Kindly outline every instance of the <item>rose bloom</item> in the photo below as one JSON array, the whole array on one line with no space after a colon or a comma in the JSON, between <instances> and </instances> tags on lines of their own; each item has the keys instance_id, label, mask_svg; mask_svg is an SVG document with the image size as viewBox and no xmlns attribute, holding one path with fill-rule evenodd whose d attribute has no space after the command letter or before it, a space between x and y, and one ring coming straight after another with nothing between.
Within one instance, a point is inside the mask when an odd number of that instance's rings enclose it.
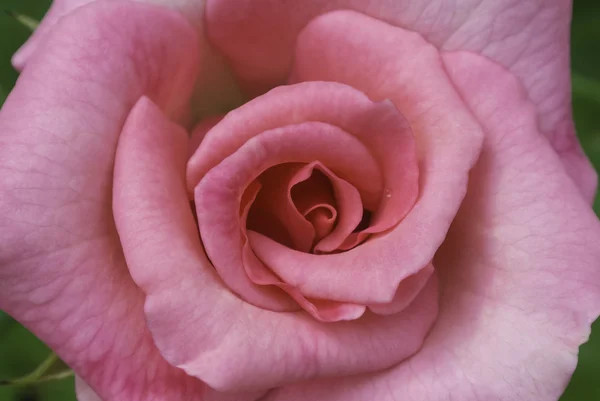
<instances>
[{"instance_id":1,"label":"rose bloom","mask_svg":"<svg viewBox=\"0 0 600 401\"><path fill-rule=\"evenodd\" d=\"M0 306L34 332L76 371L79 401L432 401L557 400L576 366L578 346L585 342L600 311L600 225L590 206L597 178L578 145L571 116L568 47L570 3L563 0L458 0L163 0L131 2L124 0L57 0L30 41L14 57L13 64L24 72L0 113Z\"/></svg>"}]
</instances>

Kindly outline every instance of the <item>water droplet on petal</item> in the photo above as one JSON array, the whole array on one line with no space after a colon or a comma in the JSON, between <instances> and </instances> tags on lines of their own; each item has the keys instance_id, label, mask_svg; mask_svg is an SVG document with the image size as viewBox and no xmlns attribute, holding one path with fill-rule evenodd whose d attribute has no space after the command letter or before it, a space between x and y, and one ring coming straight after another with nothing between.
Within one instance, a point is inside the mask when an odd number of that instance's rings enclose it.
<instances>
[{"instance_id":1,"label":"water droplet on petal","mask_svg":"<svg viewBox=\"0 0 600 401\"><path fill-rule=\"evenodd\" d=\"M383 193L386 198L391 198L392 196L392 192L391 190L386 188L387 189L384 189Z\"/></svg>"}]
</instances>

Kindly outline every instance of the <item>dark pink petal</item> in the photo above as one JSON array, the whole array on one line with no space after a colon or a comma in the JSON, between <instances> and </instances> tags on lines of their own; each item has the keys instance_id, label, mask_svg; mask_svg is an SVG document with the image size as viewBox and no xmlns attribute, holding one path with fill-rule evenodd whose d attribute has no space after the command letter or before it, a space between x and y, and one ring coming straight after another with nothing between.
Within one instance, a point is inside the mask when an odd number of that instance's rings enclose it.
<instances>
[{"instance_id":1,"label":"dark pink petal","mask_svg":"<svg viewBox=\"0 0 600 401\"><path fill-rule=\"evenodd\" d=\"M162 355L171 363L219 390L240 390L272 388L282 384L315 377L342 376L378 370L392 366L412 354L419 348L437 313L437 281L434 277L413 303L400 314L384 317L368 314L357 320L324 324L303 313L279 313L257 308L241 300L224 287L203 251L188 203L182 162L187 152L186 138L181 129L170 123L146 100L142 100L135 109L126 126L119 145L115 176L115 218L131 274L146 296L145 308L147 323Z\"/></svg>"},{"instance_id":2,"label":"dark pink petal","mask_svg":"<svg viewBox=\"0 0 600 401\"><path fill-rule=\"evenodd\" d=\"M274 167L261 174L257 179L263 184L257 199L252 206L252 211L261 212L261 221L247 227L263 233L273 227L275 223L280 223L282 228L286 231L291 240L290 246L307 253L311 250L315 237L315 231L313 227L298 210L294 204L291 194L292 187L299 183L308 179L311 173L304 164L286 163L286 164ZM242 229L246 228L242 223ZM270 235L270 238L277 239Z\"/></svg>"},{"instance_id":3,"label":"dark pink petal","mask_svg":"<svg viewBox=\"0 0 600 401\"><path fill-rule=\"evenodd\" d=\"M332 322L346 320L353 320L359 318L366 310L366 306L330 301L308 299L296 288L284 282L271 271L261 260L257 258L248 241L245 228L250 208L261 188L254 182L245 192L242 201L244 208L241 218L243 249L242 247L242 256L243 272L240 268L240 274L246 274L252 283L263 286L274 286L286 292L290 298L282 298L282 293L276 294L278 303L275 310L284 311L296 311L302 308L320 322ZM269 226L271 237L279 240L289 234L283 226L274 226ZM283 230L285 233L277 233L272 230ZM276 290L272 287L268 290L273 294ZM290 246L292 241L288 235Z\"/></svg>"},{"instance_id":4,"label":"dark pink petal","mask_svg":"<svg viewBox=\"0 0 600 401\"><path fill-rule=\"evenodd\" d=\"M392 102L386 101L375 104L359 92L346 87L327 82L307 82L302 85L278 88L230 113L225 120L207 135L205 144L190 161L188 183L192 188L201 176L253 136L266 130L305 121L320 121L335 125L356 136L370 151L377 163L383 180L381 189L364 191L365 186L373 187L380 182L366 183L362 181L362 175L349 177L345 175L340 177L361 189L365 207L376 212L373 223L379 231L391 228L410 210L417 196L418 167L416 162L415 145L410 127ZM395 198L380 196L384 191ZM364 166L366 173L372 167ZM338 175L347 173L335 171Z\"/></svg>"},{"instance_id":5,"label":"dark pink petal","mask_svg":"<svg viewBox=\"0 0 600 401\"><path fill-rule=\"evenodd\" d=\"M338 216L334 192L329 178L318 170L314 171L315 161L310 165L310 175L307 180L294 186L290 192L291 198L296 209L304 219L310 223L314 233L314 240L309 248L308 252L312 251L312 245L330 233L333 229ZM357 202L361 202L359 194Z\"/></svg>"},{"instance_id":6,"label":"dark pink petal","mask_svg":"<svg viewBox=\"0 0 600 401\"><path fill-rule=\"evenodd\" d=\"M223 118L222 114L217 116L214 116L203 119L194 128L191 134L189 148L189 156L191 157L195 152L204 138L207 132L215 126Z\"/></svg>"},{"instance_id":7,"label":"dark pink petal","mask_svg":"<svg viewBox=\"0 0 600 401\"><path fill-rule=\"evenodd\" d=\"M371 399L380 401L407 400L438 401L447 400L450 393L456 400L517 400L556 401L563 392L576 365L578 348L588 338L591 324L600 314L600 223L567 173L560 159L539 130L536 109L515 77L499 66L480 56L463 52L445 55L444 60L449 76L485 129L486 135L483 155L473 170L467 196L447 239L434 260L440 276L442 295L439 318L423 347L414 357L385 372L357 377L300 384L272 392L264 401L303 401L307 400L356 401Z\"/></svg>"},{"instance_id":8,"label":"dark pink petal","mask_svg":"<svg viewBox=\"0 0 600 401\"><path fill-rule=\"evenodd\" d=\"M378 162L384 178L384 187L381 193L377 207L373 211L373 216L366 229L360 231L364 233L376 233L385 231L395 226L411 210L419 194L418 140L414 137L408 122L404 117L398 120L398 110L396 106L391 100L387 99L380 104L381 110L379 115L368 122L368 130L372 133L370 137L363 139Z\"/></svg>"},{"instance_id":9,"label":"dark pink petal","mask_svg":"<svg viewBox=\"0 0 600 401\"><path fill-rule=\"evenodd\" d=\"M242 211L239 221L239 232L234 234L241 235L242 244L240 264L237 268L237 272L240 276L236 278L236 287L245 298L263 300L259 297L267 298L266 305L271 311L298 311L301 306L306 306L309 311L316 312L314 307L294 288L285 284L267 267L256 256L251 248L247 235L247 226L255 223L251 220L262 218L268 219L273 217L266 214L262 215L250 212L262 188L255 180L246 189L242 197ZM272 224L266 233L290 247L293 241L285 226ZM286 293L293 296L290 299Z\"/></svg>"},{"instance_id":10,"label":"dark pink petal","mask_svg":"<svg viewBox=\"0 0 600 401\"><path fill-rule=\"evenodd\" d=\"M396 109L390 103L374 104L355 90L337 84L316 82L277 89L229 114L206 135L201 146L188 164L188 185L193 187L204 174L209 173L202 181L203 190L196 189L196 204L201 230L211 234L203 239L210 257L226 283L239 295L248 288L246 279L240 275L241 248L240 237L230 230L240 230L237 214L237 204L245 187L264 170L279 163L320 160L343 179L350 180L359 191L366 207L376 207L377 199L381 197L380 170L370 151L365 145L381 136L390 140L389 149L398 149L406 153L401 147L407 140L404 135L393 135L406 129L405 123L398 115ZM291 117L295 121L330 121L351 131L352 136L341 132L338 140L333 126L317 137L314 133L307 132L301 139L302 132L320 127L318 123L304 124L293 140L298 143L287 156L279 155L277 140L283 140L287 143L293 139L279 139L285 128L268 140L273 151L265 153L254 151L264 146L258 141L239 155L233 154L230 162L227 157L223 163L209 172L220 159L229 155L251 138L272 126L276 127L289 125ZM269 305L269 295L253 292L244 295L248 301L257 305ZM399 202L406 208L414 198L415 192L408 192L404 198L398 194ZM406 172L413 171L416 167L411 165L411 157L406 157ZM274 299L270 308L276 308L279 301ZM277 158L270 161L266 154L272 156ZM233 219L229 223L223 219ZM409 140L407 147L411 149Z\"/></svg>"},{"instance_id":11,"label":"dark pink petal","mask_svg":"<svg viewBox=\"0 0 600 401\"><path fill-rule=\"evenodd\" d=\"M314 162L307 165L307 168L311 170L316 169L324 174L331 182L333 189L337 210L337 221L335 227L328 235L316 244L315 250L327 252L335 250L339 245L358 225L361 219L363 208L359 192L348 182L340 178L333 172L320 162ZM306 208L303 214L305 215L313 211L315 208ZM321 228L321 231L328 230L326 225Z\"/></svg>"},{"instance_id":12,"label":"dark pink petal","mask_svg":"<svg viewBox=\"0 0 600 401\"><path fill-rule=\"evenodd\" d=\"M233 154L207 173L197 186L195 191L196 209L202 239L207 253L220 276L231 289L252 304L274 310L281 310L282 306L280 297L272 294L270 288L260 287L249 287L249 281L244 272L242 227L239 216L239 204L246 187L264 171L278 164L293 162L307 163L317 159L336 171L342 171L353 178L366 174L362 167L367 166L372 159L368 151L355 137L327 124L314 122L288 126L265 132L251 139ZM358 159L365 163L355 163Z\"/></svg>"},{"instance_id":13,"label":"dark pink petal","mask_svg":"<svg viewBox=\"0 0 600 401\"><path fill-rule=\"evenodd\" d=\"M412 0L278 0L207 0L206 12L207 30L212 43L231 60L237 76L250 93L261 93L272 87L286 82L294 55L294 47L299 33L315 17L334 10L351 9L420 34L430 43L438 48L448 50L466 50L481 54L503 65L520 79L538 110L542 133L548 138L572 177L589 201L593 201L597 182L597 176L578 143L572 119L570 95L569 52L570 19L572 2L561 0L537 0L522 2L507 0L484 0L480 2L449 2L445 0L416 1ZM365 76L376 70L369 70L360 74ZM358 58L355 53L349 60L354 61ZM383 69L375 69L387 75Z\"/></svg>"},{"instance_id":14,"label":"dark pink petal","mask_svg":"<svg viewBox=\"0 0 600 401\"><path fill-rule=\"evenodd\" d=\"M314 226L317 240L325 237L330 234L334 227L337 215L337 211L333 207L326 203L313 206L309 211L305 213L305 218Z\"/></svg>"},{"instance_id":15,"label":"dark pink petal","mask_svg":"<svg viewBox=\"0 0 600 401\"><path fill-rule=\"evenodd\" d=\"M190 192L208 171L234 152L251 138L265 131L309 121L326 123L338 127L344 131L357 137L364 146L368 146L372 136L381 135L393 141L395 148L404 142L401 135L394 135L404 123L402 118L395 109L386 104L375 104L368 98L358 91L346 86L330 82L307 82L300 85L296 85L279 87L231 112L213 129L206 136L203 144L192 157L188 165L187 181ZM360 159L365 163L351 172L339 171L328 164L341 178L351 182L360 192L366 207L373 209L377 207L383 187L383 177L376 160L371 156L369 161L366 156ZM382 120L382 116L388 112L397 116L383 133L371 131L371 122ZM364 149L364 153L369 153L370 149Z\"/></svg>"},{"instance_id":16,"label":"dark pink petal","mask_svg":"<svg viewBox=\"0 0 600 401\"><path fill-rule=\"evenodd\" d=\"M297 211L291 207L288 209L290 205L286 198L275 206L273 200L269 195L274 195L255 180L247 187L242 196L242 205L241 203L242 214L240 222L240 228L245 235L247 229L254 230L258 230L272 239L289 247L295 247L294 241L289 231L290 225L294 226L297 236L302 236L302 234L310 239L314 236L314 231L307 221L304 220L301 215L297 215ZM289 214L280 218L276 214Z\"/></svg>"},{"instance_id":17,"label":"dark pink petal","mask_svg":"<svg viewBox=\"0 0 600 401\"><path fill-rule=\"evenodd\" d=\"M293 248L303 252L311 252L315 241L321 241L316 246L317 250L328 244L333 251L357 226L360 221L363 210L360 195L352 185L338 177L320 162L316 161L307 164L287 163L270 168L257 178L263 185L251 209L257 216L252 219L256 223L248 225L250 229L264 234L277 241L277 239L264 232L279 226L286 229L290 237ZM309 214L315 225L307 218ZM315 171L320 172L318 176L314 176ZM315 232L319 228L319 235Z\"/></svg>"},{"instance_id":18,"label":"dark pink petal","mask_svg":"<svg viewBox=\"0 0 600 401\"><path fill-rule=\"evenodd\" d=\"M299 38L294 76L299 80L313 80L336 81L348 84L366 93L374 99L390 99L409 121L414 133L419 155L420 188L417 203L396 227L343 254L327 255L309 255L289 250L266 238L256 234L249 237L258 256L284 281L299 288L306 296L362 304L391 302L401 281L414 274L429 264L445 236L466 192L469 171L477 159L482 145L483 133L448 80L437 50L416 35L353 12L337 12L323 16L311 23ZM402 197L403 193L392 193L389 202ZM362 71L374 71L367 76ZM360 54L361 58L352 58L356 54ZM375 265L377 274L373 274Z\"/></svg>"},{"instance_id":19,"label":"dark pink petal","mask_svg":"<svg viewBox=\"0 0 600 401\"><path fill-rule=\"evenodd\" d=\"M320 162L313 162L309 165L305 165L309 171L309 175L308 179L294 186L290 192L290 195L294 205L300 214L305 217L314 211L320 209L324 209L325 213L332 219L337 218L337 211L335 210L336 202L334 193L330 179L315 167L321 166Z\"/></svg>"},{"instance_id":20,"label":"dark pink petal","mask_svg":"<svg viewBox=\"0 0 600 401\"><path fill-rule=\"evenodd\" d=\"M256 185L252 185L245 191L242 202L244 209L240 223L243 241L242 258L244 270L241 274L245 273L252 282L259 285L266 285L279 287L286 292L305 310L318 320L326 322L356 319L362 315L366 309L364 305L356 305L331 301L307 299L298 289L284 282L275 275L256 257L247 240L246 231L246 226L260 231L274 240L287 246L294 244L297 249L304 252L310 251L315 237L315 230L312 226L296 208L291 195L292 188L303 180L309 179L314 169L318 168L327 173L334 178L331 172L318 163L313 162L308 165L289 163L274 167L262 174L259 178L265 185L272 184L276 187L270 189ZM348 201L348 196L355 196L354 202L360 206L360 197L354 188L349 189L355 191L349 195L339 194ZM290 305L282 299L276 310L290 310ZM309 240L305 245L301 242L305 240ZM351 212L344 210L351 217ZM255 211L248 216L250 210ZM250 220L256 220L255 224ZM301 210L305 209L300 205ZM310 209L305 212L310 213Z\"/></svg>"}]
</instances>

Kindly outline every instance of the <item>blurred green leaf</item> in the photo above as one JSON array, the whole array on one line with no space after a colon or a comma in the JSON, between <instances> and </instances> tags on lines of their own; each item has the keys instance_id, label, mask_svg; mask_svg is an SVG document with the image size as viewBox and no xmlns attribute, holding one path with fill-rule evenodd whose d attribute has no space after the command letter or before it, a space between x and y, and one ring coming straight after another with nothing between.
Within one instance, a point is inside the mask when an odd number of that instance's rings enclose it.
<instances>
[{"instance_id":1,"label":"blurred green leaf","mask_svg":"<svg viewBox=\"0 0 600 401\"><path fill-rule=\"evenodd\" d=\"M596 103L596 107L600 107L600 80L597 80L590 78L578 73L572 73L572 87L573 97L577 96L585 98Z\"/></svg>"},{"instance_id":2,"label":"blurred green leaf","mask_svg":"<svg viewBox=\"0 0 600 401\"><path fill-rule=\"evenodd\" d=\"M8 95L7 90L6 92L0 84L0 107L1 107L5 100Z\"/></svg>"},{"instance_id":3,"label":"blurred green leaf","mask_svg":"<svg viewBox=\"0 0 600 401\"><path fill-rule=\"evenodd\" d=\"M598 171L600 167L600 53L598 49L600 45L600 2L593 0L575 0L571 42L572 52L571 56L572 64L573 107L578 136L586 153ZM594 323L589 341L580 348L578 365L570 383L560 401L593 401L600 400L600 384L598 373L600 369L600 319ZM600 196L597 195L594 207L596 212L600 217Z\"/></svg>"}]
</instances>

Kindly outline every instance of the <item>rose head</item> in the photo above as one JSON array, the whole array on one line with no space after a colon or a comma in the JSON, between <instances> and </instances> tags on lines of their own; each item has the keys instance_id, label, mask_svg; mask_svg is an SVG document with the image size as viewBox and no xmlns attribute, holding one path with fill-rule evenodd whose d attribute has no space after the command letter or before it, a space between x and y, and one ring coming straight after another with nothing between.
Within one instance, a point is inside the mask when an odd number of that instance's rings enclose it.
<instances>
[{"instance_id":1,"label":"rose head","mask_svg":"<svg viewBox=\"0 0 600 401\"><path fill-rule=\"evenodd\" d=\"M577 350L600 310L600 224L588 205L595 192L596 176L576 142L570 111L568 56L569 3L558 1L507 2L381 1L164 0L132 2L124 0L56 0L39 29L12 60L24 72L0 113L0 241L0 305L50 345L78 374L77 390L80 401L230 401L557 400L575 367Z\"/></svg>"}]
</instances>

